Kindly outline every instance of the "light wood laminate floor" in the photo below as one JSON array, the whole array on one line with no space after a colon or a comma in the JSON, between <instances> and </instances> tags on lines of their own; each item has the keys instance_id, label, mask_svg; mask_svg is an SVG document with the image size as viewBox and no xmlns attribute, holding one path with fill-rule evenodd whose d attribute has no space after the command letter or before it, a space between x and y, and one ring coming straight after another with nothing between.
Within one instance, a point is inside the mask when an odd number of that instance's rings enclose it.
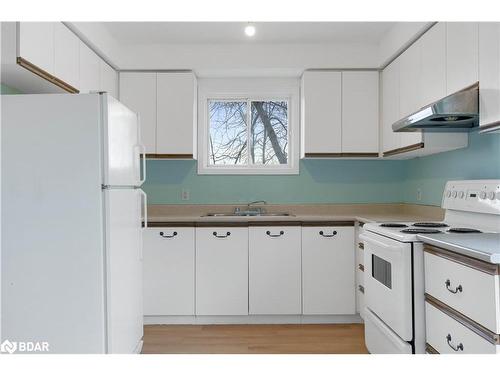
<instances>
[{"instance_id":1,"label":"light wood laminate floor","mask_svg":"<svg viewBox=\"0 0 500 375\"><path fill-rule=\"evenodd\" d=\"M308 324L306 325L145 325L144 330L144 344L142 353L149 354L178 354L182 353L199 354L207 353L216 354L301 354L327 353L336 354L363 354L368 353L364 343L364 326L360 324Z\"/></svg>"}]
</instances>

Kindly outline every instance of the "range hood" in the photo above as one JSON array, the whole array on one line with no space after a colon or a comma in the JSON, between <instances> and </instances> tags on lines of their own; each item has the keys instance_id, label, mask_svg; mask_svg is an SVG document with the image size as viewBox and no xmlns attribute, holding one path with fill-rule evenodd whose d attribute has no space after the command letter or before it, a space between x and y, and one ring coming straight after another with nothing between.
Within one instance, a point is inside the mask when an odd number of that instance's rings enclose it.
<instances>
[{"instance_id":1,"label":"range hood","mask_svg":"<svg viewBox=\"0 0 500 375\"><path fill-rule=\"evenodd\" d=\"M429 105L424 107L416 112L396 122L392 126L394 132L414 132L418 131L433 132L465 132L470 131L479 125L479 83L473 85L448 96Z\"/></svg>"}]
</instances>

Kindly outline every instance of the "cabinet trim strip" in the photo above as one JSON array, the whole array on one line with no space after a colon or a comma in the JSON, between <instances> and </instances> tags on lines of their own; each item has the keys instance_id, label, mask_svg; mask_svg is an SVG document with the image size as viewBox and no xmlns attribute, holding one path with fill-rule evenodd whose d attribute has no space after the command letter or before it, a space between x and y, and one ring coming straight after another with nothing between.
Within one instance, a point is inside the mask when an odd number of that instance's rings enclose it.
<instances>
[{"instance_id":1,"label":"cabinet trim strip","mask_svg":"<svg viewBox=\"0 0 500 375\"><path fill-rule=\"evenodd\" d=\"M463 265L485 273L496 276L500 274L500 265L494 264L489 263L484 261L473 258L431 245L425 244L424 247L424 251L434 255Z\"/></svg>"},{"instance_id":2,"label":"cabinet trim strip","mask_svg":"<svg viewBox=\"0 0 500 375\"><path fill-rule=\"evenodd\" d=\"M79 90L42 69L23 58L18 56L16 60L17 64L40 77L70 93L79 93Z\"/></svg>"},{"instance_id":3,"label":"cabinet trim strip","mask_svg":"<svg viewBox=\"0 0 500 375\"><path fill-rule=\"evenodd\" d=\"M193 159L193 154L146 154L146 158L149 159Z\"/></svg>"},{"instance_id":4,"label":"cabinet trim strip","mask_svg":"<svg viewBox=\"0 0 500 375\"><path fill-rule=\"evenodd\" d=\"M489 342L496 345L500 345L500 334L497 334L489 330L458 311L452 308L428 294L429 293L425 293L425 301L447 315L463 325Z\"/></svg>"},{"instance_id":5,"label":"cabinet trim strip","mask_svg":"<svg viewBox=\"0 0 500 375\"><path fill-rule=\"evenodd\" d=\"M356 153L305 153L305 158L337 158L362 157L377 157L380 155L376 152L360 152Z\"/></svg>"},{"instance_id":6,"label":"cabinet trim strip","mask_svg":"<svg viewBox=\"0 0 500 375\"><path fill-rule=\"evenodd\" d=\"M498 130L500 130L500 121L498 121L485 125L483 125L479 127L479 133L482 134L492 132Z\"/></svg>"},{"instance_id":7,"label":"cabinet trim strip","mask_svg":"<svg viewBox=\"0 0 500 375\"><path fill-rule=\"evenodd\" d=\"M418 150L424 148L424 143L422 142L403 147L383 152L383 157L391 156L407 152Z\"/></svg>"},{"instance_id":8,"label":"cabinet trim strip","mask_svg":"<svg viewBox=\"0 0 500 375\"><path fill-rule=\"evenodd\" d=\"M431 344L426 343L426 353L431 354L440 354L435 348L430 345Z\"/></svg>"},{"instance_id":9,"label":"cabinet trim strip","mask_svg":"<svg viewBox=\"0 0 500 375\"><path fill-rule=\"evenodd\" d=\"M355 222L349 221L343 221L335 222L335 221L319 222L286 221L243 221L213 222L209 221L205 222L160 222L148 221L148 227L152 228L167 227L248 227L271 226L291 226L314 227L330 227L353 226Z\"/></svg>"}]
</instances>

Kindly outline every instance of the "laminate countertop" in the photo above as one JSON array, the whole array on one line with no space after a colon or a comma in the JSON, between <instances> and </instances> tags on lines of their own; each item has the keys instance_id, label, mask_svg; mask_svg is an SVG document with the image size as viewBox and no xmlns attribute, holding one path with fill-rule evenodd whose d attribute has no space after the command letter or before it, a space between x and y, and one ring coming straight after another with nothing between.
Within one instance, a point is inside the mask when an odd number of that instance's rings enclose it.
<instances>
[{"instance_id":1,"label":"laminate countertop","mask_svg":"<svg viewBox=\"0 0 500 375\"><path fill-rule=\"evenodd\" d=\"M246 206L230 205L154 205L148 206L148 223L154 227L181 224L186 225L190 223L194 225L198 224L223 223L251 223L257 226L259 222L268 224L273 222L280 223L307 222L337 222L354 221L365 222L432 221L439 221L443 219L444 212L440 207L408 204L314 204L310 205L269 205L261 206L269 213L289 213L289 216L205 216L210 213L232 213L235 207L240 207L243 211Z\"/></svg>"},{"instance_id":2,"label":"laminate countertop","mask_svg":"<svg viewBox=\"0 0 500 375\"><path fill-rule=\"evenodd\" d=\"M422 242L480 260L495 264L500 264L500 233L477 233L461 234L441 233L439 234L419 234L418 237Z\"/></svg>"}]
</instances>

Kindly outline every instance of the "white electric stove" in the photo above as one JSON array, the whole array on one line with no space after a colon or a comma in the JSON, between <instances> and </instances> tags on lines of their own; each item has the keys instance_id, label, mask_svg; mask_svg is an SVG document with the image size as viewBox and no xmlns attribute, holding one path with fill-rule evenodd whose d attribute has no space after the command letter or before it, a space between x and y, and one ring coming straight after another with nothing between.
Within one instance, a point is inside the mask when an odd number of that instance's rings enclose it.
<instances>
[{"instance_id":1,"label":"white electric stove","mask_svg":"<svg viewBox=\"0 0 500 375\"><path fill-rule=\"evenodd\" d=\"M500 180L471 180L467 181L448 181L443 194L442 207L446 210L443 222L409 222L387 223L369 223L364 225L364 233L361 237L364 242L365 280L365 339L368 350L372 353L425 353L424 275L423 262L423 245L418 236L431 235L443 242L455 239L459 236L477 236L478 242L484 236L500 232Z\"/></svg>"}]
</instances>

